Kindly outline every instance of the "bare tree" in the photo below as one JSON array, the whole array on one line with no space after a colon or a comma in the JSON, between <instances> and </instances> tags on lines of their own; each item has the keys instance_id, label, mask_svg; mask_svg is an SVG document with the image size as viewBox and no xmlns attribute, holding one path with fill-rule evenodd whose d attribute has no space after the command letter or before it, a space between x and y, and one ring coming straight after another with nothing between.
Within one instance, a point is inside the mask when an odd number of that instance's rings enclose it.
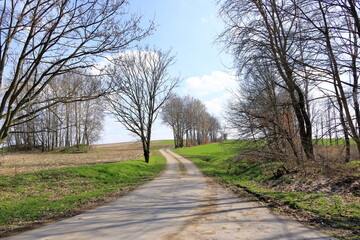
<instances>
[{"instance_id":1,"label":"bare tree","mask_svg":"<svg viewBox=\"0 0 360 240\"><path fill-rule=\"evenodd\" d=\"M283 90L275 92L278 99L280 91L289 101L285 104L292 108L286 110L289 117L295 116L296 121L292 124L296 134L290 134L296 144L298 134L301 145L297 151L300 158L303 151L307 159L315 160L312 137L320 140L327 138L331 139L340 137L344 138L345 151L344 158L345 162L350 161L351 139L357 146L358 154L360 154L359 61L360 57L359 45L360 29L360 2L352 0L291 0L287 1L265 0L223 0L220 12L227 22L227 27L220 39L226 42L226 47L232 51L239 74L245 82L249 80L246 73L257 65L272 67L272 71L276 76L275 87ZM250 98L240 100L231 106L232 123L256 136L262 136L268 140L273 136L286 136L287 134L278 135L280 128L269 128L269 123L264 125L265 121L259 121L260 117L272 121L277 119L266 118L259 109L263 111L260 99ZM284 113L277 105L276 111L281 120ZM246 120L257 120L251 124L246 124ZM325 113L322 108L328 109Z\"/></svg>"},{"instance_id":2,"label":"bare tree","mask_svg":"<svg viewBox=\"0 0 360 240\"><path fill-rule=\"evenodd\" d=\"M202 144L203 142L201 138L201 128L203 124L204 119L203 118L204 115L208 114L206 108L205 104L198 99L193 98L189 96L189 101L188 106L186 109L186 113L188 117L188 125L187 142L192 145Z\"/></svg>"},{"instance_id":3,"label":"bare tree","mask_svg":"<svg viewBox=\"0 0 360 240\"><path fill-rule=\"evenodd\" d=\"M220 139L218 136L221 131L221 126L219 120L215 117L209 114L206 110L206 106L199 100L188 96L182 97L175 95L162 107L162 120L172 128L174 135L175 148L180 148L184 146L184 139L186 135L186 142L188 145L201 144L218 141Z\"/></svg>"},{"instance_id":4,"label":"bare tree","mask_svg":"<svg viewBox=\"0 0 360 240\"><path fill-rule=\"evenodd\" d=\"M173 131L174 141L175 148L182 148L184 145L184 137L187 130L187 123L186 118L187 120L186 112L185 112L187 105L186 99L180 97L176 95L174 95L163 105L161 116L162 114L162 120L171 127Z\"/></svg>"},{"instance_id":5,"label":"bare tree","mask_svg":"<svg viewBox=\"0 0 360 240\"><path fill-rule=\"evenodd\" d=\"M264 65L259 63L255 66L250 68L245 78L240 83L240 89L228 106L227 115L227 119L233 128L237 129L241 138L247 138L255 140L259 140L263 149L262 153L265 157L291 160L293 158L298 166L302 166L302 160L301 147L298 134L295 115L291 107L291 101L287 93L283 88L279 86L281 79L275 71L273 71L273 67Z\"/></svg>"},{"instance_id":6,"label":"bare tree","mask_svg":"<svg viewBox=\"0 0 360 240\"><path fill-rule=\"evenodd\" d=\"M326 76L326 82L333 85L333 91L325 90L327 96L333 98L336 103L336 107L339 114L340 122L344 133L346 148L345 160L350 161L350 136L357 145L358 152L360 155L360 128L359 87L358 81L359 77L359 41L360 31L359 18L360 2L352 0L335 0L327 1L319 0L308 3L307 8L299 8L302 12L303 18L310 24L312 31L317 33L315 38L313 34L309 37L309 41L315 42L317 47L316 62L310 66L312 68Z\"/></svg>"},{"instance_id":7,"label":"bare tree","mask_svg":"<svg viewBox=\"0 0 360 240\"><path fill-rule=\"evenodd\" d=\"M11 124L20 123L25 119L36 115L36 113L59 102L67 100L64 96L53 98L51 102L35 102L36 98L55 77L64 73L90 67L101 57L126 48L131 43L141 39L149 34L152 29L152 25L144 30L140 26L140 17L128 15L126 8L127 2L123 0L118 1L108 0L91 1L87 0L30 0L26 1L14 0L1 2L0 15L0 89L1 93L0 108L1 125L0 130L0 142L4 141L8 134ZM23 114L22 110L30 107L33 111Z\"/></svg>"},{"instance_id":8,"label":"bare tree","mask_svg":"<svg viewBox=\"0 0 360 240\"><path fill-rule=\"evenodd\" d=\"M174 56L172 56L170 51L161 51L161 50L145 48L144 50L140 49L132 52L123 52L117 57L112 60L112 64L108 66L107 71L109 75L112 92L107 98L110 105L109 110L116 119L125 126L126 129L139 137L142 142L145 160L148 164L150 155L150 145L152 128L153 124L157 117L160 109L169 98L173 90L179 82L179 78L168 75L168 67L174 63Z\"/></svg>"},{"instance_id":9,"label":"bare tree","mask_svg":"<svg viewBox=\"0 0 360 240\"><path fill-rule=\"evenodd\" d=\"M308 79L303 69L298 70L299 63L304 59L303 52L304 43L295 38L300 31L303 34L304 27L298 22L298 14L287 14L290 12L296 13L297 10L292 1L262 0L226 0L223 4L220 12L228 24L224 32L220 37L232 51L235 57L235 61L238 67L240 76L245 67L254 66L259 63L273 66L273 70L276 71L282 82L277 82L287 93L291 102L291 106L297 121L298 131L303 151L308 159L314 160L314 153L312 139L312 127L308 99Z\"/></svg>"},{"instance_id":10,"label":"bare tree","mask_svg":"<svg viewBox=\"0 0 360 240\"><path fill-rule=\"evenodd\" d=\"M103 127L102 123L104 118L103 103L102 98L97 98L84 101L78 101L70 100L70 102L60 103L54 105L37 112L36 117L30 116L23 120L24 124L13 124L10 129L8 144L21 145L29 149L41 147L43 151L53 149L56 147L84 144L88 145L99 139ZM66 73L58 77L49 83L44 89L33 101L44 102L48 104L53 97L62 96L73 100L74 96L88 96L92 93L101 91L102 85L98 78L82 75ZM34 110L30 108L20 111L24 115Z\"/></svg>"}]
</instances>

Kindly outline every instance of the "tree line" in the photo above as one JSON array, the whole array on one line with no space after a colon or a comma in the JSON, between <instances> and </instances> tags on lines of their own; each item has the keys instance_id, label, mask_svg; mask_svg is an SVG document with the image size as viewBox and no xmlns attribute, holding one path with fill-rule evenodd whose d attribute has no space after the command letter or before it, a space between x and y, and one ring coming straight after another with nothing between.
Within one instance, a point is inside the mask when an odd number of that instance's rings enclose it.
<instances>
[{"instance_id":1,"label":"tree line","mask_svg":"<svg viewBox=\"0 0 360 240\"><path fill-rule=\"evenodd\" d=\"M344 140L344 161L350 161L350 146L351 140L355 142L358 153L360 153L360 130L359 87L359 72L360 2L352 0L292 0L288 1L266 0L227 0L221 2L220 14L225 20L227 26L219 38L234 57L234 62L241 80L240 89L228 109L228 120L237 129L242 136L265 140L272 153L283 159L292 156L300 166L305 160L316 161L317 156L314 150L315 139L332 138L335 136Z\"/></svg>"},{"instance_id":2,"label":"tree line","mask_svg":"<svg viewBox=\"0 0 360 240\"><path fill-rule=\"evenodd\" d=\"M227 136L218 119L207 112L206 105L199 100L189 96L181 97L177 95L173 95L164 105L162 109L162 116L163 122L167 124L172 128L174 139L175 147L179 148L187 146L199 145L219 141L226 140Z\"/></svg>"},{"instance_id":3,"label":"tree line","mask_svg":"<svg viewBox=\"0 0 360 240\"><path fill-rule=\"evenodd\" d=\"M2 1L0 11L0 144L13 144L40 147L45 151L57 147L84 144L89 144L99 139L105 110L112 113L129 131L137 135L143 144L145 161L149 162L152 125L156 119L163 104L167 101L178 82L178 78L170 75L167 69L174 63L174 57L171 52L149 47L142 48L136 47L138 43L151 34L155 29L152 21L145 25L141 22L141 15L129 14L128 1L88 0L33 0L25 1L11 0ZM106 64L98 64L102 61Z\"/></svg>"},{"instance_id":4,"label":"tree line","mask_svg":"<svg viewBox=\"0 0 360 240\"><path fill-rule=\"evenodd\" d=\"M15 145L19 148L28 149L41 148L42 151L49 151L55 148L84 144L89 145L100 139L104 118L104 103L101 97L94 97L93 93L100 92L102 87L101 82L96 77L67 73L56 79L47 85L44 89L33 101L49 104L55 96L68 96L65 98L73 98L70 96L92 96L80 99L61 102L45 108L35 114L31 114L33 110L31 107L23 109L21 112L25 118L19 123L14 123L10 129L9 135L5 142L6 145Z\"/></svg>"}]
</instances>

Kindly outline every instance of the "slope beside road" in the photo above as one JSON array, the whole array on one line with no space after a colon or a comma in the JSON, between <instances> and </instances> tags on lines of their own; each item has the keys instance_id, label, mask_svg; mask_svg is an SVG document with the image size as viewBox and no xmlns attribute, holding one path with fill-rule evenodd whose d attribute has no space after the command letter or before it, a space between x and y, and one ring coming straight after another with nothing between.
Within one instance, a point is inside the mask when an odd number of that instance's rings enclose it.
<instances>
[{"instance_id":1,"label":"slope beside road","mask_svg":"<svg viewBox=\"0 0 360 240\"><path fill-rule=\"evenodd\" d=\"M265 207L251 201L240 199L203 176L193 163L169 150L160 150L168 162L167 169L160 177L111 203L72 218L14 236L7 239L41 239L45 240L62 239L156 239L232 239L251 240L262 239L266 240L277 239L314 239L321 240L336 239L306 227L298 223L284 219L274 215Z\"/></svg>"}]
</instances>

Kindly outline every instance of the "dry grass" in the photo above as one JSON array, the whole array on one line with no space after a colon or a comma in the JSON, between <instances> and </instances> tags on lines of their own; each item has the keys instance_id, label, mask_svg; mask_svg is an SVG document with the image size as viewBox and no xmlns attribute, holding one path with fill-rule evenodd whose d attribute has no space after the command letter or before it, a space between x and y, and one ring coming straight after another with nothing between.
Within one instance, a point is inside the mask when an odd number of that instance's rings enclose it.
<instances>
[{"instance_id":1,"label":"dry grass","mask_svg":"<svg viewBox=\"0 0 360 240\"><path fill-rule=\"evenodd\" d=\"M347 176L356 174L360 174L358 166L353 164L345 162L345 147L341 145L329 145L325 146L319 145L314 146L315 156L315 162L310 162L306 164L311 168L317 169L319 173L319 171L324 175L332 177L339 176ZM351 157L350 161L355 162L360 160L359 153L358 153L356 145L351 145Z\"/></svg>"},{"instance_id":2,"label":"dry grass","mask_svg":"<svg viewBox=\"0 0 360 240\"><path fill-rule=\"evenodd\" d=\"M106 144L94 145L88 153L67 154L59 153L0 153L0 175L10 175L38 171L40 170L64 167L89 165L103 163L109 163L118 162L141 158L143 153L140 143L117 143L115 144Z\"/></svg>"},{"instance_id":3,"label":"dry grass","mask_svg":"<svg viewBox=\"0 0 360 240\"><path fill-rule=\"evenodd\" d=\"M315 145L314 148L316 157L324 159L331 162L344 162L345 150L345 146L343 145ZM359 161L360 159L360 158L359 154L357 150L357 146L353 144L350 148L350 153L352 162L353 161Z\"/></svg>"},{"instance_id":4,"label":"dry grass","mask_svg":"<svg viewBox=\"0 0 360 240\"><path fill-rule=\"evenodd\" d=\"M252 146L249 144L239 150L240 153L237 157L233 158L233 162L241 161L244 160L252 162L257 162L261 163L266 162L283 162L286 168L292 172L298 172L307 176L313 175L331 177L338 177L351 176L355 175L360 176L360 157L356 145L352 144L351 147L350 158L350 162L345 162L345 145L314 145L314 151L315 159L310 161L305 159L305 154L304 154L299 166L290 148L288 152L280 153L266 146ZM278 168L278 166L276 166L275 172Z\"/></svg>"}]
</instances>

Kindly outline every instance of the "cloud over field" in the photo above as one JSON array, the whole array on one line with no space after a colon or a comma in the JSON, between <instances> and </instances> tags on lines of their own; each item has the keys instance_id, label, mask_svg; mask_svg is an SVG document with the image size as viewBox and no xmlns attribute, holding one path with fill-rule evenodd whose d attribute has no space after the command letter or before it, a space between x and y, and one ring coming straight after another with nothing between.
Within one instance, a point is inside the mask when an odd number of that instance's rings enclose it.
<instances>
[{"instance_id":1,"label":"cloud over field","mask_svg":"<svg viewBox=\"0 0 360 240\"><path fill-rule=\"evenodd\" d=\"M184 92L194 97L198 98L206 96L210 97L215 94L221 94L227 92L227 90L234 90L237 86L236 77L234 74L228 73L221 71L215 71L208 75L204 75L200 77L191 77L186 79L185 82Z\"/></svg>"},{"instance_id":2,"label":"cloud over field","mask_svg":"<svg viewBox=\"0 0 360 240\"><path fill-rule=\"evenodd\" d=\"M227 104L232 95L230 92L238 88L237 78L234 73L229 73L221 71L214 71L208 75L204 75L200 77L191 77L186 79L183 89L184 93L194 97L204 102L207 107L208 111L213 114L220 117L224 112L224 108Z\"/></svg>"}]
</instances>

